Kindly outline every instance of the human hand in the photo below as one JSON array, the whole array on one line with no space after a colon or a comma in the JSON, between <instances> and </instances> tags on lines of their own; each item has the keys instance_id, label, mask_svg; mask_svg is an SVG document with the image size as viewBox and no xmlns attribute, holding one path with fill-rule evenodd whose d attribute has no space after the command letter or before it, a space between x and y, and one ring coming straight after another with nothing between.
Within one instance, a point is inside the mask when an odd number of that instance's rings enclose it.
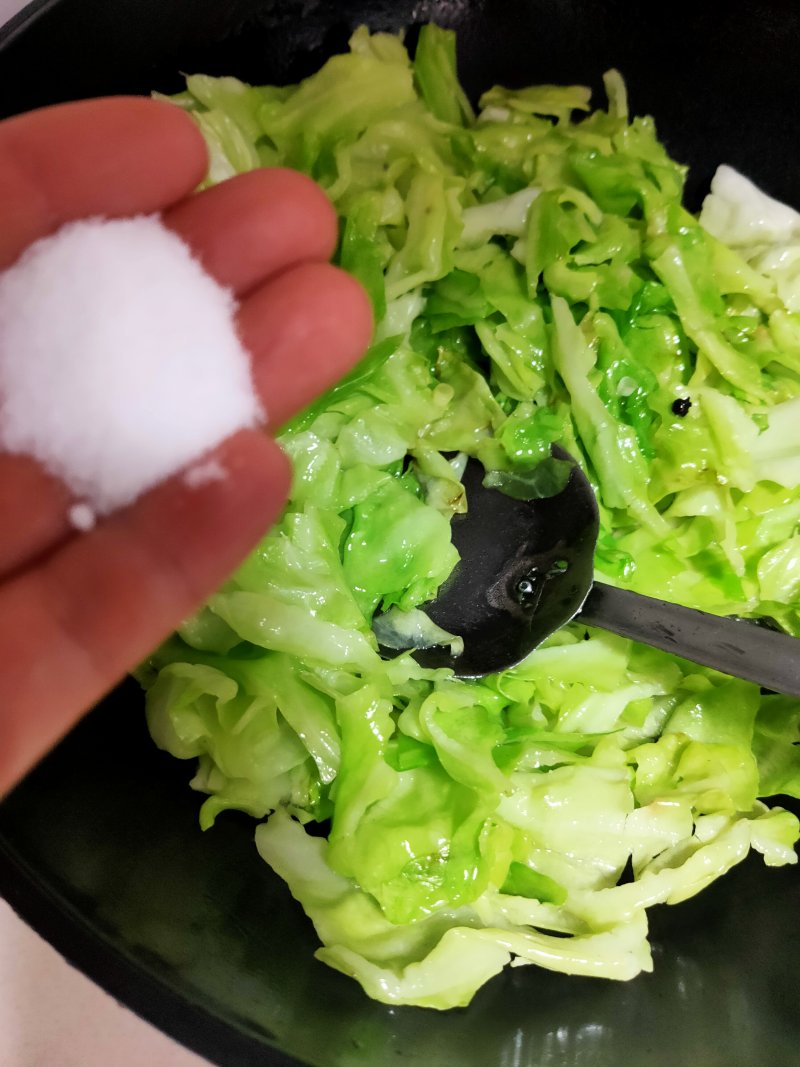
<instances>
[{"instance_id":1,"label":"human hand","mask_svg":"<svg viewBox=\"0 0 800 1067\"><path fill-rule=\"evenodd\" d=\"M206 173L205 143L191 120L173 105L137 98L115 98L49 108L0 123L0 271L11 265L28 244L70 220L95 215L116 217L155 212L191 246L207 270L239 298L238 328L253 361L253 379L275 427L341 376L360 357L369 341L372 322L368 301L356 282L326 262L336 241L336 217L324 194L305 177L280 169L251 172L199 193L191 192ZM105 693L220 585L280 513L288 491L291 471L278 446L261 431L241 431L216 450L229 476L190 489L178 475L98 524L90 533L78 534L69 526L69 491L28 458L0 453L0 796Z\"/></svg>"}]
</instances>

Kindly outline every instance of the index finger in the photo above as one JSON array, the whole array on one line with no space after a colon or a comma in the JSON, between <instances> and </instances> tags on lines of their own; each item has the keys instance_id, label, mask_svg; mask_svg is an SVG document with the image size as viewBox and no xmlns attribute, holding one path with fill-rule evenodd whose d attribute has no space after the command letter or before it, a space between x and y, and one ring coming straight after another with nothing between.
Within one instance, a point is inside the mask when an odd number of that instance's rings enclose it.
<instances>
[{"instance_id":1,"label":"index finger","mask_svg":"<svg viewBox=\"0 0 800 1067\"><path fill-rule=\"evenodd\" d=\"M31 241L49 234L66 222L93 214L113 217L158 211L189 194L204 177L207 166L207 152L201 133L189 116L172 104L138 97L118 97L53 106L0 123L0 202L3 206L3 225L0 229L0 271L11 264Z\"/></svg>"}]
</instances>

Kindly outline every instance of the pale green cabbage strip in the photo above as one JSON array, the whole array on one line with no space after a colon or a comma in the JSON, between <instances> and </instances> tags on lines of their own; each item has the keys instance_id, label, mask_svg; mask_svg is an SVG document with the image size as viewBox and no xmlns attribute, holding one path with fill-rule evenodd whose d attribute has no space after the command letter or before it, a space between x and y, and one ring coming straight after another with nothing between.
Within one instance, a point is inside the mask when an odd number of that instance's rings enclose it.
<instances>
[{"instance_id":1,"label":"pale green cabbage strip","mask_svg":"<svg viewBox=\"0 0 800 1067\"><path fill-rule=\"evenodd\" d=\"M624 980L652 967L645 909L691 897L755 849L770 866L796 862L797 819L757 799L780 793L800 796L800 703L604 633L570 625L516 669L473 683L418 667L407 652L383 661L370 626L375 609L389 610L393 631L425 637L420 608L456 564L449 519L468 506L459 478L465 455L478 456L501 486L556 492L562 475L549 449L557 441L579 458L597 490L603 520L595 567L603 580L721 614L766 615L800 635L800 231L793 213L767 212L756 191L721 175L707 230L680 205L685 171L668 157L649 118L628 120L625 87L616 71L606 76L609 109L591 111L586 88L545 86L485 92L476 118L456 78L454 35L427 26L412 62L398 37L358 30L350 48L297 87L256 89L229 78L190 77L176 102L196 117L211 148L210 182L266 163L300 168L326 188L342 220L338 262L364 282L379 320L374 347L351 377L283 430L280 441L295 463L294 489L285 516L225 587L140 669L155 743L182 759L200 758L194 787L208 794L200 816L205 829L227 808L264 820L256 831L257 848L306 909L323 943L318 955L382 1001L443 1009L463 1004L508 963ZM329 821L327 838L305 832L309 823Z\"/></svg>"}]
</instances>

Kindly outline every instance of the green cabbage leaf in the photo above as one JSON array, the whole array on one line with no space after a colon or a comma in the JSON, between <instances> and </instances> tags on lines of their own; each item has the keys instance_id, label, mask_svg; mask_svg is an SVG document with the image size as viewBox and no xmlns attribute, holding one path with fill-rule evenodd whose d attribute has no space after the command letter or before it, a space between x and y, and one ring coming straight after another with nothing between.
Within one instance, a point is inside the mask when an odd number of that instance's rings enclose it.
<instances>
[{"instance_id":1,"label":"green cabbage leaf","mask_svg":"<svg viewBox=\"0 0 800 1067\"><path fill-rule=\"evenodd\" d=\"M349 47L300 84L277 89L193 74L174 102L194 116L210 147L209 184L260 165L300 168L323 186L341 218L337 262L362 281L378 323L372 347L357 369L278 433L295 471L291 497L281 520L224 586L139 668L153 740L178 759L194 760L204 829L228 808L254 816L258 851L304 907L320 938L319 958L358 981L376 1000L441 1009L461 1006L508 964L625 981L652 968L646 911L692 897L755 850L769 867L796 862L796 816L763 798L800 794L800 702L623 639L571 623L511 671L469 682L417 665L408 647L459 638L436 630L423 611L458 563L449 521L470 507L461 479L467 456L481 460L489 483L521 496L557 494L565 473L549 452L558 443L580 462L597 493L601 518L595 573L606 582L719 614L767 618L800 637L800 217L728 169L720 170L699 220L681 206L685 169L667 155L651 118L629 118L625 85L614 70L606 74L607 107L594 109L584 86L491 87L474 110L457 80L455 35L426 25L412 60L399 36L356 30Z\"/></svg>"}]
</instances>

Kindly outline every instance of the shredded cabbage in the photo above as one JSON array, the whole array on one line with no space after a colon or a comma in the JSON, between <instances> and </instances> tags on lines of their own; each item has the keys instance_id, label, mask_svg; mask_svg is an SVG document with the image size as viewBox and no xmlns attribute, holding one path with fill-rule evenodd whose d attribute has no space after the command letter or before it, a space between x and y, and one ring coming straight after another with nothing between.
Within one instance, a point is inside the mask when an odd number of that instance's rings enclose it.
<instances>
[{"instance_id":1,"label":"shredded cabbage","mask_svg":"<svg viewBox=\"0 0 800 1067\"><path fill-rule=\"evenodd\" d=\"M570 624L512 671L472 682L418 666L408 651L382 659L371 625L377 611L406 643L431 637L422 610L457 563L448 520L468 507L460 477L466 456L478 457L498 485L555 486L539 473L556 441L579 459L596 489L602 515L595 569L602 580L720 614L770 617L800 636L800 219L729 170L720 171L699 221L681 206L685 169L668 157L649 118L628 118L626 89L616 71L606 75L609 110L590 110L589 90L579 87L490 88L475 115L456 78L454 34L428 25L411 60L400 37L357 29L349 49L297 86L258 88L227 78L191 77L176 102L196 118L211 148L210 182L265 163L299 167L324 186L342 219L338 262L363 282L379 321L374 346L351 376L281 430L280 441L294 463L293 495L281 521L220 592L140 669L154 742L180 759L197 759L203 828L231 807L260 819L256 846L316 924L323 961L353 977L378 1000L443 1009L463 1005L508 963L624 980L651 969L646 908L688 899L756 849L770 866L796 862L797 818L759 799L780 793L800 796L800 702L605 633Z\"/></svg>"}]
</instances>

